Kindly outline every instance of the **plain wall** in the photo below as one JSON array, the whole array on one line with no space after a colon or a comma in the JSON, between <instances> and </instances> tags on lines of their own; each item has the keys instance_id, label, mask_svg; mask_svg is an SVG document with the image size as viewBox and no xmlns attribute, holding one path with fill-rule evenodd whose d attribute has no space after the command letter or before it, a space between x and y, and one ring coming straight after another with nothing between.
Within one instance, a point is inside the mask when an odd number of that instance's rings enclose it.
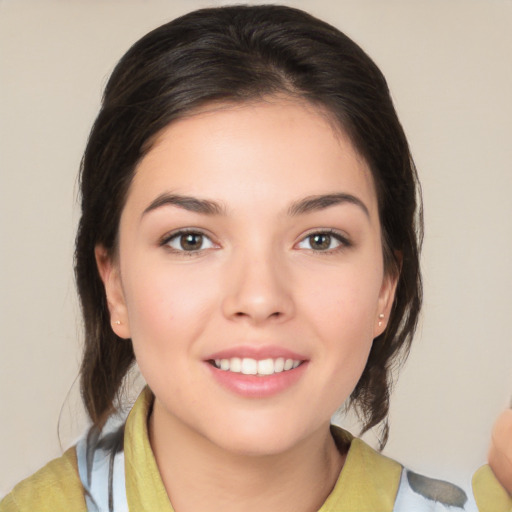
<instances>
[{"instance_id":1,"label":"plain wall","mask_svg":"<svg viewBox=\"0 0 512 512\"><path fill-rule=\"evenodd\" d=\"M503 0L331 0L297 0L284 3L301 7L331 22L356 40L374 59L386 75L418 167L424 194L426 233L423 256L425 303L423 318L411 354L392 399L391 436L385 452L420 472L459 481L485 461L492 422L507 404L512 390L512 93L512 2ZM131 44L149 30L193 8L223 3L192 0L169 1L85 0L0 0L0 496L50 459L61 454L57 430L60 412L62 448L69 446L86 427L76 382L81 346L81 331L72 273L73 241L77 218L76 175L87 135L98 109L102 89L114 65Z\"/></svg>"}]
</instances>

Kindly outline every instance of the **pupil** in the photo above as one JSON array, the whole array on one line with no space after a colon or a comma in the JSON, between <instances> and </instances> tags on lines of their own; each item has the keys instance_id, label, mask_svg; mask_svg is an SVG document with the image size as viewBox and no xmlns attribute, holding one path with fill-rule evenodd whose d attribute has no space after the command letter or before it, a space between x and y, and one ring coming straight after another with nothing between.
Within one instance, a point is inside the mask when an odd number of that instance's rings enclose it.
<instances>
[{"instance_id":1,"label":"pupil","mask_svg":"<svg viewBox=\"0 0 512 512\"><path fill-rule=\"evenodd\" d=\"M318 235L313 235L312 240L312 244L313 248L317 249L324 250L329 248L331 239L330 235L320 234L316 234Z\"/></svg>"},{"instance_id":2,"label":"pupil","mask_svg":"<svg viewBox=\"0 0 512 512\"><path fill-rule=\"evenodd\" d=\"M196 250L200 248L202 244L202 235L190 233L182 236L180 242L182 249L187 250Z\"/></svg>"}]
</instances>

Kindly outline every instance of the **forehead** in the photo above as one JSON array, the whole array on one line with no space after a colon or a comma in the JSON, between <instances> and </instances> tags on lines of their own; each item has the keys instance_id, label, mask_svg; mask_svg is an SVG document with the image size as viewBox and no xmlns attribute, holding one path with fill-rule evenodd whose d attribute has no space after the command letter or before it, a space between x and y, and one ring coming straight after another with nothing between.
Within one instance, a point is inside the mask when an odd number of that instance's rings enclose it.
<instances>
[{"instance_id":1,"label":"forehead","mask_svg":"<svg viewBox=\"0 0 512 512\"><path fill-rule=\"evenodd\" d=\"M137 167L128 200L146 201L163 192L184 193L225 201L232 206L256 199L267 202L274 199L276 204L310 195L337 192L355 193L367 202L370 212L376 201L372 175L365 161L358 153L348 137L326 112L305 102L280 98L272 98L267 100L240 104L214 104L168 125L155 139L150 149Z\"/></svg>"}]
</instances>

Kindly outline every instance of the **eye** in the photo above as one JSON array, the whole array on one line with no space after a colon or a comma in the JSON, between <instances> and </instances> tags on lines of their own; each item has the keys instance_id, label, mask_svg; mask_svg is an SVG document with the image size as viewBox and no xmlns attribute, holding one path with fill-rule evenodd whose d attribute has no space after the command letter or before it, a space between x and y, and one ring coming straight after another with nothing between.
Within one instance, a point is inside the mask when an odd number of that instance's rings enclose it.
<instances>
[{"instance_id":1,"label":"eye","mask_svg":"<svg viewBox=\"0 0 512 512\"><path fill-rule=\"evenodd\" d=\"M162 245L166 245L175 251L184 252L194 252L214 248L215 246L211 239L201 232L191 231L181 231L176 233L175 233L163 240Z\"/></svg>"},{"instance_id":2,"label":"eye","mask_svg":"<svg viewBox=\"0 0 512 512\"><path fill-rule=\"evenodd\" d=\"M309 234L299 242L298 246L299 248L321 252L333 251L341 247L350 245L347 239L337 232L327 231L322 231Z\"/></svg>"}]
</instances>

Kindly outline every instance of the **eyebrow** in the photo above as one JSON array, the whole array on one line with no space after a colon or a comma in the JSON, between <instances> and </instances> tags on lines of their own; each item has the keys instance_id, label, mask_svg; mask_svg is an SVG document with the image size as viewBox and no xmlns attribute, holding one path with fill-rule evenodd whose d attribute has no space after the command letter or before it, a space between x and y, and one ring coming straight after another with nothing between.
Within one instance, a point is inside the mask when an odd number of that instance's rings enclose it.
<instances>
[{"instance_id":1,"label":"eyebrow","mask_svg":"<svg viewBox=\"0 0 512 512\"><path fill-rule=\"evenodd\" d=\"M176 194L164 193L153 200L147 208L143 211L142 216L154 210L167 205L176 206L185 210L207 215L226 215L226 209L220 204L214 201Z\"/></svg>"},{"instance_id":2,"label":"eyebrow","mask_svg":"<svg viewBox=\"0 0 512 512\"><path fill-rule=\"evenodd\" d=\"M153 200L147 208L143 211L142 216L156 209L169 205L178 207L188 211L206 215L226 215L226 208L221 204L211 200L195 198L196 197L167 193L163 193ZM369 211L365 204L358 198L350 194L342 193L335 194L315 195L306 197L291 204L288 210L288 215L292 216L296 216L328 208L337 205L346 203L356 205L369 217Z\"/></svg>"},{"instance_id":3,"label":"eyebrow","mask_svg":"<svg viewBox=\"0 0 512 512\"><path fill-rule=\"evenodd\" d=\"M289 215L294 216L325 209L332 206L346 203L356 205L364 212L367 217L370 217L369 211L366 205L358 198L350 194L342 193L334 193L336 194L316 195L310 196L295 202L291 205L288 211Z\"/></svg>"}]
</instances>

